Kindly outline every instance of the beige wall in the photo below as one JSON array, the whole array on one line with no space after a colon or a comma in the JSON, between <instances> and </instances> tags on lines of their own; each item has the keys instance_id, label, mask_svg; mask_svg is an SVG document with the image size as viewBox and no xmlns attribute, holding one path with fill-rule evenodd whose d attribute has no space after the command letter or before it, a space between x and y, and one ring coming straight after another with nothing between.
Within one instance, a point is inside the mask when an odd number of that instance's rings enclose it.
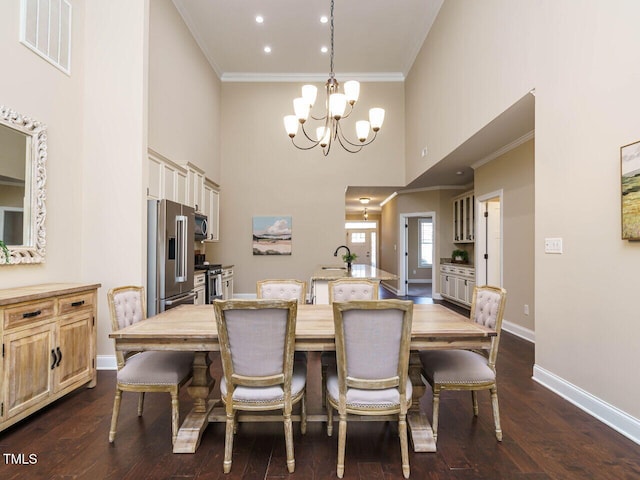
<instances>
[{"instance_id":1,"label":"beige wall","mask_svg":"<svg viewBox=\"0 0 640 480\"><path fill-rule=\"evenodd\" d=\"M80 257L82 250L82 173L85 156L83 150L83 138L84 46L84 2L75 2L73 6L71 76L65 74L19 43L20 2L16 1L0 2L0 17L2 21L0 32L0 55L3 73L0 77L0 104L42 122L48 126L48 147L46 193L46 264L0 266L0 288L6 288L47 282L92 280L98 281L99 277L85 278L82 273Z\"/></svg>"},{"instance_id":2,"label":"beige wall","mask_svg":"<svg viewBox=\"0 0 640 480\"><path fill-rule=\"evenodd\" d=\"M461 189L445 189L435 188L419 191L410 191L401 193L385 205L382 212L382 232L381 249L384 254L380 268L399 275L401 258L400 231L400 215L416 213L435 212L436 235L434 239L434 268L439 272L440 258L449 257L451 252L454 247L452 241L452 198L461 193ZM396 289L398 282L384 282ZM433 293L439 293L439 285L433 285Z\"/></svg>"},{"instance_id":3,"label":"beige wall","mask_svg":"<svg viewBox=\"0 0 640 480\"><path fill-rule=\"evenodd\" d=\"M503 194L501 209L502 213L503 251L502 263L503 267L503 287L508 291L508 300L505 310L505 320L526 329L533 331L535 327L534 274L534 141L531 140L475 170L475 198L500 190ZM524 304L529 305L529 315L524 314Z\"/></svg>"},{"instance_id":4,"label":"beige wall","mask_svg":"<svg viewBox=\"0 0 640 480\"><path fill-rule=\"evenodd\" d=\"M171 0L153 0L150 4L149 37L149 147L178 164L192 163L205 171L207 177L220 184L220 81L190 33Z\"/></svg>"},{"instance_id":5,"label":"beige wall","mask_svg":"<svg viewBox=\"0 0 640 480\"><path fill-rule=\"evenodd\" d=\"M565 394L590 403L595 397L597 407L613 406L631 417L640 418L640 384L628 380L636 377L637 343L640 333L635 301L640 245L620 240L620 147L639 139L636 108L629 107L640 105L640 63L631 61L638 49L637 21L640 14L640 3L628 0L575 2L568 0L495 0L479 2L468 0L448 0L444 4L406 82L407 112L407 179L412 179L424 170L418 153L425 144L429 145L429 162L438 161L534 87L536 92L535 133L535 223L534 246L536 363L534 377L560 388ZM544 254L545 237L563 237L564 255Z\"/></svg>"},{"instance_id":6,"label":"beige wall","mask_svg":"<svg viewBox=\"0 0 640 480\"><path fill-rule=\"evenodd\" d=\"M335 262L333 252L337 246L344 243L345 189L348 185L368 185L379 186L396 184L404 179L403 155L404 99L402 83L365 83L361 89L361 99L356 106L355 116L365 118L370 107L378 103L386 107L385 123L376 141L359 154L348 154L335 145L329 156L324 157L320 151L302 151L293 147L283 127L283 116L292 112L292 99L300 93L301 83L223 83L222 88L222 172L220 243L207 246L207 260L235 265L235 293L254 293L256 281L267 277L309 279L317 265ZM292 219L292 256L253 256L251 244L252 217L257 215L290 215Z\"/></svg>"},{"instance_id":7,"label":"beige wall","mask_svg":"<svg viewBox=\"0 0 640 480\"><path fill-rule=\"evenodd\" d=\"M81 176L77 181L82 190L76 201L82 210L82 216L73 220L81 234L82 244L79 252L70 252L65 262L71 267L80 266L83 279L100 282L98 317L98 368L101 356L113 356L113 343L108 337L111 325L105 293L112 287L130 284L142 284L146 274L146 201L147 99L148 1L132 2L126 0L118 0L107 2L74 2L74 15L77 3L86 3L84 47L87 54L83 59L85 77L83 107L84 122L82 131L75 136L84 142ZM47 211L55 215L54 222L67 213L51 206ZM56 282L68 278L67 272L60 270ZM65 240L73 238L73 232L66 232ZM74 184L68 180L64 187L72 189Z\"/></svg>"}]
</instances>

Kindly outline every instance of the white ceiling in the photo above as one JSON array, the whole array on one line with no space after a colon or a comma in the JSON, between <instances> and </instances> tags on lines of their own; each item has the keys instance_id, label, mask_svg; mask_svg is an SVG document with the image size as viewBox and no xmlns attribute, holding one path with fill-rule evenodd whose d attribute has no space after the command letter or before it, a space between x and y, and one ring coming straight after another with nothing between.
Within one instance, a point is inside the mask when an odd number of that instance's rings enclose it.
<instances>
[{"instance_id":1,"label":"white ceiling","mask_svg":"<svg viewBox=\"0 0 640 480\"><path fill-rule=\"evenodd\" d=\"M222 81L326 81L330 68L330 53L320 53L321 46L330 47L330 22L324 24L319 21L322 15L329 17L331 0L172 0L208 60ZM365 81L404 81L442 5L444 0L334 0L334 70L336 76ZM487 158L517 139L532 132L534 128L534 96L527 95L449 155L404 188L415 189L447 185L470 185L473 181L472 164ZM346 211L360 211L363 207L358 200L362 196L370 197L369 211L380 210L379 203L392 193L403 189L395 186L382 187L352 186L346 190ZM261 25L255 21L257 14L265 18ZM271 54L263 51L265 46L271 46Z\"/></svg>"},{"instance_id":2,"label":"white ceiling","mask_svg":"<svg viewBox=\"0 0 640 480\"><path fill-rule=\"evenodd\" d=\"M330 17L330 0L174 0L175 5L207 58L222 80L233 81L244 78L277 78L290 79L308 75L326 80L330 69L330 54L319 51L322 46L330 47L330 22L322 24L319 18L324 15ZM335 73L352 74L349 78L395 80L403 80L410 68L444 0L334 0L334 69ZM265 19L261 25L254 20L259 14ZM265 55L263 47L271 46L271 53Z\"/></svg>"}]
</instances>

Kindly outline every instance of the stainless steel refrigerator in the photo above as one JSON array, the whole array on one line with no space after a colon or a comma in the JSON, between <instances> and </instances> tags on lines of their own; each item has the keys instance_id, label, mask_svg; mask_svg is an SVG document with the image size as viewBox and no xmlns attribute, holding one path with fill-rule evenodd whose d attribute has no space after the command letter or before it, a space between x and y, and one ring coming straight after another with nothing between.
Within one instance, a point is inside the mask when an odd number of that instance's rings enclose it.
<instances>
[{"instance_id":1,"label":"stainless steel refrigerator","mask_svg":"<svg viewBox=\"0 0 640 480\"><path fill-rule=\"evenodd\" d=\"M195 217L194 208L167 200L148 200L148 234L147 251L148 255L147 278L147 303L148 317L182 304L193 303L196 297L193 280L194 272L194 223Z\"/></svg>"}]
</instances>

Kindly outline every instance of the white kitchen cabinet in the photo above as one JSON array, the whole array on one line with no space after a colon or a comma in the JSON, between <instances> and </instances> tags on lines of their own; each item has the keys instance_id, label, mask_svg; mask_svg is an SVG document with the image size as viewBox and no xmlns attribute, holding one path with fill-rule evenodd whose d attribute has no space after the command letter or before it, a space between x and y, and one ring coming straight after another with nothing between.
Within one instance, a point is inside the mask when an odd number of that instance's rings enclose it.
<instances>
[{"instance_id":1,"label":"white kitchen cabinet","mask_svg":"<svg viewBox=\"0 0 640 480\"><path fill-rule=\"evenodd\" d=\"M207 241L211 241L214 242L219 240L219 194L218 185L206 178L204 185L204 199L203 203L204 209L204 213L207 217L208 226L207 231Z\"/></svg>"},{"instance_id":2,"label":"white kitchen cabinet","mask_svg":"<svg viewBox=\"0 0 640 480\"><path fill-rule=\"evenodd\" d=\"M453 243L475 243L475 197L472 190L453 199Z\"/></svg>"},{"instance_id":3,"label":"white kitchen cabinet","mask_svg":"<svg viewBox=\"0 0 640 480\"><path fill-rule=\"evenodd\" d=\"M187 173L187 200L186 204L193 207L196 212L204 212L204 194L205 172L198 167L188 162L185 166Z\"/></svg>"},{"instance_id":4,"label":"white kitchen cabinet","mask_svg":"<svg viewBox=\"0 0 640 480\"><path fill-rule=\"evenodd\" d=\"M206 273L203 271L194 274L194 292L196 295L195 304L202 305L206 304Z\"/></svg>"},{"instance_id":5,"label":"white kitchen cabinet","mask_svg":"<svg viewBox=\"0 0 640 480\"><path fill-rule=\"evenodd\" d=\"M472 298L473 290L475 286L475 270L472 266L444 264L440 266L440 293L442 297L446 299L466 307L470 307Z\"/></svg>"},{"instance_id":6,"label":"white kitchen cabinet","mask_svg":"<svg viewBox=\"0 0 640 480\"><path fill-rule=\"evenodd\" d=\"M149 150L148 158L149 174L148 191L147 189L148 198L159 199L167 199L179 203L185 204L187 200L187 169L172 162L156 152Z\"/></svg>"},{"instance_id":7,"label":"white kitchen cabinet","mask_svg":"<svg viewBox=\"0 0 640 480\"><path fill-rule=\"evenodd\" d=\"M233 299L234 279L234 274L232 266L224 266L222 274L222 290L223 300Z\"/></svg>"}]
</instances>

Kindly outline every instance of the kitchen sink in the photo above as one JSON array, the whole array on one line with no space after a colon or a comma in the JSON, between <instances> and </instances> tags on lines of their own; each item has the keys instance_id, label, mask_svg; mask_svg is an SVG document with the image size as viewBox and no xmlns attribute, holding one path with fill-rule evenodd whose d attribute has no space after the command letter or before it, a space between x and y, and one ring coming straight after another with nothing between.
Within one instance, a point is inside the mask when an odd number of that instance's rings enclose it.
<instances>
[{"instance_id":1,"label":"kitchen sink","mask_svg":"<svg viewBox=\"0 0 640 480\"><path fill-rule=\"evenodd\" d=\"M328 266L324 266L323 265L322 270L346 270L346 267L336 267Z\"/></svg>"}]
</instances>

